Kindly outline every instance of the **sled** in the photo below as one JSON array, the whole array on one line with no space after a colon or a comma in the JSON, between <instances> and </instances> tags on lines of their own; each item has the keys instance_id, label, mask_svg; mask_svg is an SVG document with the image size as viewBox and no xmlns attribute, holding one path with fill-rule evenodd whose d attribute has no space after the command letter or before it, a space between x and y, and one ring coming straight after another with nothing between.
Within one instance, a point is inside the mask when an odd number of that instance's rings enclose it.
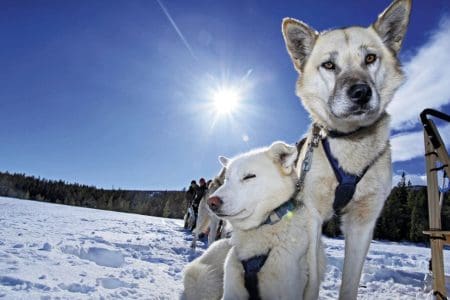
<instances>
[{"instance_id":1,"label":"sled","mask_svg":"<svg viewBox=\"0 0 450 300\"><path fill-rule=\"evenodd\" d=\"M448 153L437 128L432 120L427 117L430 116L449 122L450 122L450 116L441 112L431 109L425 109L420 115L424 130L425 155L426 165L427 188L429 219L429 230L423 231L424 234L428 235L430 239L431 255L431 268L433 280L433 294L438 300L447 299L447 293L445 283L443 248L445 244L450 245L450 231L442 229L441 217L441 213L443 197L444 192L440 193L438 182L438 171L444 171L444 176L450 175L450 169L449 167L450 161Z\"/></svg>"}]
</instances>

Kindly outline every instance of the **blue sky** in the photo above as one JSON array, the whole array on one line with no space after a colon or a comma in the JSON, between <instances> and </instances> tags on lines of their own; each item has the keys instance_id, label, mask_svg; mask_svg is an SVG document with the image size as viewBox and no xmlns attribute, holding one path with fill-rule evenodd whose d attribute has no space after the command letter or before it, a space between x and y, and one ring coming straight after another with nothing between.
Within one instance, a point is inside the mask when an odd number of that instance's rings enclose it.
<instances>
[{"instance_id":1,"label":"blue sky","mask_svg":"<svg viewBox=\"0 0 450 300\"><path fill-rule=\"evenodd\" d=\"M183 37L178 33L157 1L4 1L0 2L0 35L2 39L0 50L0 170L25 173L50 179L59 179L107 188L140 189L182 189L193 179L213 177L219 170L218 155L230 156L280 139L294 144L306 129L310 120L293 91L297 76L286 51L280 30L282 18L288 16L303 20L319 30L352 25L368 26L391 1L320 1L160 1L176 24ZM424 172L420 138L415 139L419 130L417 114L423 107L430 106L450 112L449 66L450 62L450 3L446 0L414 1L410 27L400 56L411 83L405 84L390 110L395 115L393 125L394 171L405 170L418 180ZM246 89L242 94L242 105L230 116L217 116L211 106L211 91L221 85L239 86ZM450 128L443 125L444 137L450 136ZM411 147L411 140L418 147Z\"/></svg>"}]
</instances>

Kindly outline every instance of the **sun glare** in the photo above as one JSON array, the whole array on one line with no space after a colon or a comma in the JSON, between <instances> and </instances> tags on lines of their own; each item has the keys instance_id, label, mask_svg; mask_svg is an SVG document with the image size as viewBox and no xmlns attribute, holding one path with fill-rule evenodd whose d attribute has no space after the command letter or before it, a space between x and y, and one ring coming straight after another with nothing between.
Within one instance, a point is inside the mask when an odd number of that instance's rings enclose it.
<instances>
[{"instance_id":1,"label":"sun glare","mask_svg":"<svg viewBox=\"0 0 450 300\"><path fill-rule=\"evenodd\" d=\"M216 112L220 114L229 114L236 110L239 104L240 98L238 91L232 88L222 88L214 92L213 97L213 102Z\"/></svg>"},{"instance_id":2,"label":"sun glare","mask_svg":"<svg viewBox=\"0 0 450 300\"><path fill-rule=\"evenodd\" d=\"M232 76L226 71L222 72L221 76L215 76L207 73L204 80L197 81L202 85L195 90L199 91L198 98L202 100L198 106L203 110L203 114L208 121L211 131L216 125L221 124L220 126L230 126L235 127L237 123L236 120L242 120L243 116L247 114L250 105L251 99L250 93L254 85L254 81L250 77L253 69L249 69L242 77L236 77ZM242 137L244 143L249 138ZM239 134L242 135L241 131Z\"/></svg>"}]
</instances>

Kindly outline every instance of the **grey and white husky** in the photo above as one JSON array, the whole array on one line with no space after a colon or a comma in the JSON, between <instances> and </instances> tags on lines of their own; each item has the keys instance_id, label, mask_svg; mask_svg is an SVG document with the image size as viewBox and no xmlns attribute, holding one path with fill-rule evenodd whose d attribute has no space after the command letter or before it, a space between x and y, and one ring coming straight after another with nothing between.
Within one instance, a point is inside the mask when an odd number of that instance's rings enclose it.
<instances>
[{"instance_id":1,"label":"grey and white husky","mask_svg":"<svg viewBox=\"0 0 450 300\"><path fill-rule=\"evenodd\" d=\"M333 207L334 200L343 196L338 194L342 184L338 180L339 174L352 174L357 179L352 191L346 195L349 201L337 206L342 216L342 227L345 237L345 256L342 282L340 290L340 299L356 299L363 265L372 237L375 224L391 188L391 157L389 141L389 116L386 112L386 107L403 81L404 77L397 57L408 26L412 0L395 0L370 27L351 27L326 31L319 33L303 22L290 18L283 19L282 30L288 52L299 75L295 91L315 124L309 131L307 144L312 142L313 128L320 128L319 136L322 140L313 151L311 168L305 179L303 194L304 200L317 209L323 221L329 220L335 211ZM309 148L304 146L298 163L301 164ZM317 240L319 240L321 224L317 224ZM335 167L329 162L335 160Z\"/></svg>"}]
</instances>

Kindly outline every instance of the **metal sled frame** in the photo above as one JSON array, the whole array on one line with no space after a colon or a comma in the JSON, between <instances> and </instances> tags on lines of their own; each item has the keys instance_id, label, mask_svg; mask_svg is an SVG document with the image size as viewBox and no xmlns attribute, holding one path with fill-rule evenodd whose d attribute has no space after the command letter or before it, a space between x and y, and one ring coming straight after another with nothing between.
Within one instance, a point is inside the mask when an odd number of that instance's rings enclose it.
<instances>
[{"instance_id":1,"label":"metal sled frame","mask_svg":"<svg viewBox=\"0 0 450 300\"><path fill-rule=\"evenodd\" d=\"M425 109L420 115L424 130L425 156L426 164L427 188L429 218L429 230L422 232L430 237L431 255L431 264L433 279L433 292L437 299L447 299L447 293L445 285L444 260L443 253L443 246L450 243L450 231L446 231L442 230L441 221L441 211L442 199L440 202L440 196L437 173L442 170L450 177L450 161L448 153L439 133L433 121L427 117L432 116L450 122L450 116L441 112L431 109Z\"/></svg>"}]
</instances>

